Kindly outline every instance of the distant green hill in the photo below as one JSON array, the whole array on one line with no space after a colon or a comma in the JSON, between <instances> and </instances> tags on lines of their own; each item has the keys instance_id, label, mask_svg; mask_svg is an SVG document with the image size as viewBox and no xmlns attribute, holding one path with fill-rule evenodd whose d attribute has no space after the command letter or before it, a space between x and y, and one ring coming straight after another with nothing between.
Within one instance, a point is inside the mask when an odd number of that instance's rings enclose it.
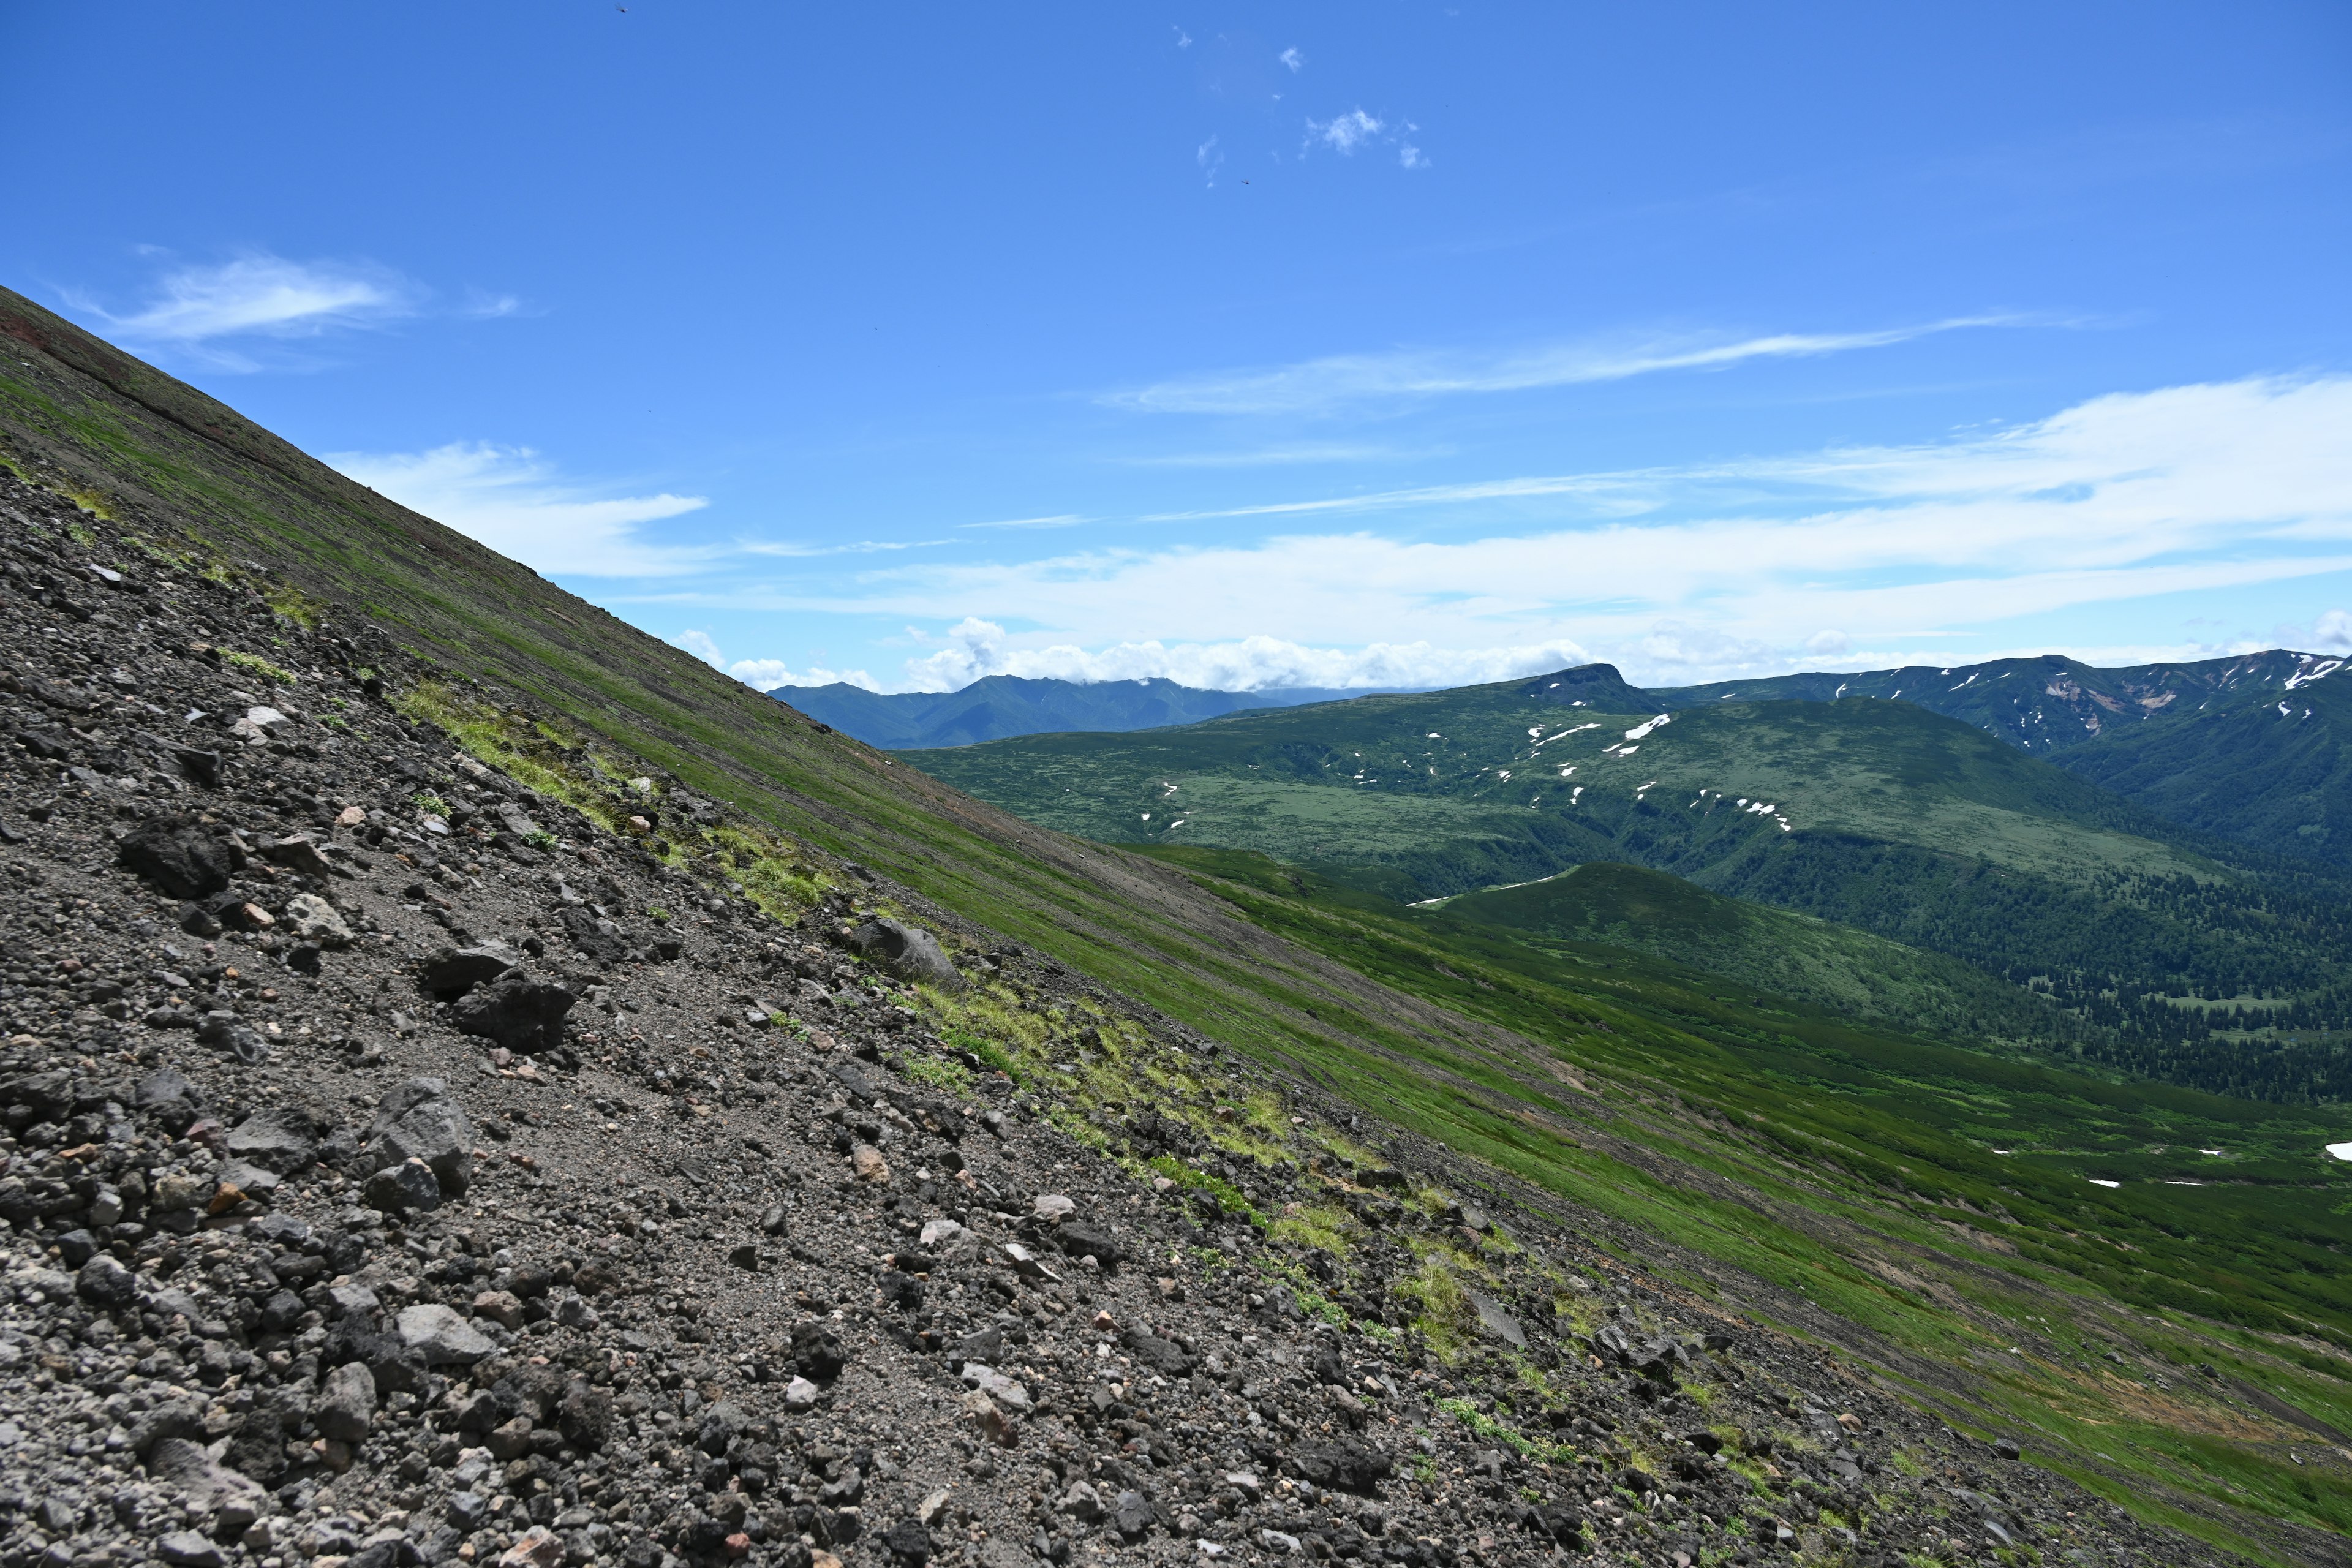
<instances>
[{"instance_id":1,"label":"distant green hill","mask_svg":"<svg viewBox=\"0 0 2352 1568\"><path fill-rule=\"evenodd\" d=\"M1028 819L1099 840L1249 848L1409 902L1538 879L1587 861L1620 861L1672 873L1714 891L1795 910L1963 962L1991 980L2047 994L2116 1066L2243 1093L2336 1096L2352 1089L2339 1039L2352 1013L2352 931L2336 877L2190 830L1969 723L1898 700L1726 700L1672 710L1601 666L1492 686L1244 714L1146 734L1035 736L949 752L908 752L906 760ZM2202 723L2143 732L2200 734Z\"/></svg>"},{"instance_id":2,"label":"distant green hill","mask_svg":"<svg viewBox=\"0 0 2352 1568\"><path fill-rule=\"evenodd\" d=\"M766 694L867 744L885 749L965 745L992 739L1054 731L1121 731L1189 723L1238 710L1347 700L1359 692L1295 688L1250 692L1195 689L1164 679L1084 682L1000 675L986 677L953 692L879 693L842 682L815 687L780 686Z\"/></svg>"}]
</instances>

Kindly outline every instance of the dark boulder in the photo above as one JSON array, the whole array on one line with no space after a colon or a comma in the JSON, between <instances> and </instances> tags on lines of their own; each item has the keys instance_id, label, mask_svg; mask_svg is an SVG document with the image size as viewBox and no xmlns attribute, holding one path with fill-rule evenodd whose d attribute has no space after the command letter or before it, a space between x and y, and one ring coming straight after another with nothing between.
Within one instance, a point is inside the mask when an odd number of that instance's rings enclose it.
<instances>
[{"instance_id":1,"label":"dark boulder","mask_svg":"<svg viewBox=\"0 0 2352 1568\"><path fill-rule=\"evenodd\" d=\"M178 815L152 819L126 835L117 847L119 863L168 896L184 900L199 899L227 888L235 868L229 845L192 816Z\"/></svg>"},{"instance_id":2,"label":"dark boulder","mask_svg":"<svg viewBox=\"0 0 2352 1568\"><path fill-rule=\"evenodd\" d=\"M433 1171L423 1163L404 1161L373 1173L362 1185L362 1199L369 1206L394 1215L438 1209L442 1197L441 1189Z\"/></svg>"},{"instance_id":3,"label":"dark boulder","mask_svg":"<svg viewBox=\"0 0 2352 1568\"><path fill-rule=\"evenodd\" d=\"M1123 1337L1123 1343L1137 1362L1161 1374L1172 1377L1189 1374L1196 1361L1175 1342L1167 1339L1129 1330Z\"/></svg>"},{"instance_id":4,"label":"dark boulder","mask_svg":"<svg viewBox=\"0 0 2352 1568\"><path fill-rule=\"evenodd\" d=\"M436 1181L440 1195L462 1196L470 1183L473 1128L463 1109L453 1100L437 1096L412 1102L399 1116L376 1132L373 1142L379 1155L394 1164L412 1161L422 1162Z\"/></svg>"},{"instance_id":5,"label":"dark boulder","mask_svg":"<svg viewBox=\"0 0 2352 1568\"><path fill-rule=\"evenodd\" d=\"M1392 1459L1360 1442L1343 1441L1300 1447L1290 1456L1290 1466L1295 1475L1317 1486L1367 1495L1392 1472Z\"/></svg>"},{"instance_id":6,"label":"dark boulder","mask_svg":"<svg viewBox=\"0 0 2352 1568\"><path fill-rule=\"evenodd\" d=\"M1053 1238L1065 1253L1073 1258L1091 1257L1107 1271L1115 1269L1122 1256L1118 1243L1107 1228L1086 1221L1064 1221L1055 1231Z\"/></svg>"},{"instance_id":7,"label":"dark boulder","mask_svg":"<svg viewBox=\"0 0 2352 1568\"><path fill-rule=\"evenodd\" d=\"M440 947L424 962L418 975L419 987L440 1000L452 1001L513 967L513 956L499 949L492 947Z\"/></svg>"},{"instance_id":8,"label":"dark boulder","mask_svg":"<svg viewBox=\"0 0 2352 1568\"><path fill-rule=\"evenodd\" d=\"M792 1359L802 1374L821 1385L838 1377L848 1363L847 1353L840 1336L822 1322L805 1321L794 1326L792 1336Z\"/></svg>"},{"instance_id":9,"label":"dark boulder","mask_svg":"<svg viewBox=\"0 0 2352 1568\"><path fill-rule=\"evenodd\" d=\"M535 981L519 972L509 972L487 985L479 986L454 1005L450 1021L462 1032L491 1040L495 1045L527 1054L553 1050L561 1046L564 1021L578 998L561 984Z\"/></svg>"}]
</instances>

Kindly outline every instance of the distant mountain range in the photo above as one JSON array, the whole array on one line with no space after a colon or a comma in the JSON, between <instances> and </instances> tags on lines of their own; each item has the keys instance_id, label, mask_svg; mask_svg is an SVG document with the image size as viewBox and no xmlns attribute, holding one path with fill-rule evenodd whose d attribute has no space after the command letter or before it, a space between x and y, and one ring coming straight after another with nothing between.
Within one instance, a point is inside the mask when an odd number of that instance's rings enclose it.
<instances>
[{"instance_id":1,"label":"distant mountain range","mask_svg":"<svg viewBox=\"0 0 2352 1568\"><path fill-rule=\"evenodd\" d=\"M1406 904L1452 898L1451 913L1576 941L1598 934L1767 989L1828 1001L1861 972L1882 970L1916 1024L2087 1048L2121 1067L2210 1087L2290 1097L2352 1089L2352 878L2351 671L2333 657L2278 653L2111 671L2059 658L1643 690L1603 664L1465 689L1248 712L1148 733L1037 735L908 756L916 766L1034 822L1106 841L1250 850ZM1916 962L1811 927L1731 917L1698 889L1828 921L1919 951ZM1668 898L1658 882L1549 878L1591 862L1619 862L1697 885ZM1956 960L2011 992L2008 1005L1924 955ZM1633 913L1603 919L1584 906L1604 887ZM1846 1010L1891 1016L1889 1000L1847 997ZM1542 886L1501 897L1478 891L1525 882Z\"/></svg>"},{"instance_id":2,"label":"distant mountain range","mask_svg":"<svg viewBox=\"0 0 2352 1568\"><path fill-rule=\"evenodd\" d=\"M984 678L955 692L882 694L841 682L814 687L780 686L767 694L861 742L883 749L957 747L1003 738L1041 733L1127 731L1190 723L1241 710L1325 702L1368 695L1365 691L1326 689L1287 689L1244 692L1192 689L1161 678L1087 683L1000 675Z\"/></svg>"}]
</instances>

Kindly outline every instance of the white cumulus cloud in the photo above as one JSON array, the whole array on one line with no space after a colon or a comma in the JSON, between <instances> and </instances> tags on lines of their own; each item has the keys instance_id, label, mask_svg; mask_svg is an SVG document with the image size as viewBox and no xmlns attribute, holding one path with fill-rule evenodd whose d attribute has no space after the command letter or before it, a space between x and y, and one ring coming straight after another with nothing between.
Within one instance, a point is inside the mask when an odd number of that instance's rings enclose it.
<instances>
[{"instance_id":1,"label":"white cumulus cloud","mask_svg":"<svg viewBox=\"0 0 2352 1568\"><path fill-rule=\"evenodd\" d=\"M796 670L784 661L773 659L744 659L726 666L727 673L764 693L784 686L808 687L844 683L871 690L882 689L873 678L862 669L835 670L818 664Z\"/></svg>"},{"instance_id":2,"label":"white cumulus cloud","mask_svg":"<svg viewBox=\"0 0 2352 1568\"><path fill-rule=\"evenodd\" d=\"M1296 46L1285 48L1277 57L1278 61L1295 74L1302 70L1305 63L1305 56Z\"/></svg>"},{"instance_id":3,"label":"white cumulus cloud","mask_svg":"<svg viewBox=\"0 0 2352 1568\"><path fill-rule=\"evenodd\" d=\"M953 691L984 677L1001 674L1087 683L1158 678L1202 689L1252 690L1293 688L1361 689L1431 689L1505 679L1589 661L1584 649L1567 638L1507 647L1449 648L1421 642L1403 644L1378 643L1353 648L1311 647L1263 635L1214 643L1142 641L1090 649L1069 644L1016 647L1001 625L969 616L947 634L948 647L906 664L909 689Z\"/></svg>"},{"instance_id":4,"label":"white cumulus cloud","mask_svg":"<svg viewBox=\"0 0 2352 1568\"><path fill-rule=\"evenodd\" d=\"M1307 123L1309 144L1318 142L1344 155L1352 155L1360 147L1380 136L1384 128L1381 121L1358 108L1319 122L1309 119Z\"/></svg>"},{"instance_id":5,"label":"white cumulus cloud","mask_svg":"<svg viewBox=\"0 0 2352 1568\"><path fill-rule=\"evenodd\" d=\"M353 479L549 575L614 577L667 576L695 570L709 560L714 552L652 543L639 537L639 525L692 512L709 504L702 497L675 495L598 496L588 487L562 479L550 463L530 449L481 443L454 443L419 453L327 453L324 460Z\"/></svg>"}]
</instances>

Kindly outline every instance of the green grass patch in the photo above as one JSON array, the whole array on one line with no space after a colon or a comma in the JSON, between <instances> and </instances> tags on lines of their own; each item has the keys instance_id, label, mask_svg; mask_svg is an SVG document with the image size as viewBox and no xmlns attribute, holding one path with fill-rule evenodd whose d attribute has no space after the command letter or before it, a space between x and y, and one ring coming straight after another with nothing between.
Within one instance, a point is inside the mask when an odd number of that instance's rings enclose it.
<instances>
[{"instance_id":1,"label":"green grass patch","mask_svg":"<svg viewBox=\"0 0 2352 1568\"><path fill-rule=\"evenodd\" d=\"M299 683L299 678L292 672L259 655L223 648L220 652L224 661L234 668L262 678L275 683L291 686Z\"/></svg>"}]
</instances>

